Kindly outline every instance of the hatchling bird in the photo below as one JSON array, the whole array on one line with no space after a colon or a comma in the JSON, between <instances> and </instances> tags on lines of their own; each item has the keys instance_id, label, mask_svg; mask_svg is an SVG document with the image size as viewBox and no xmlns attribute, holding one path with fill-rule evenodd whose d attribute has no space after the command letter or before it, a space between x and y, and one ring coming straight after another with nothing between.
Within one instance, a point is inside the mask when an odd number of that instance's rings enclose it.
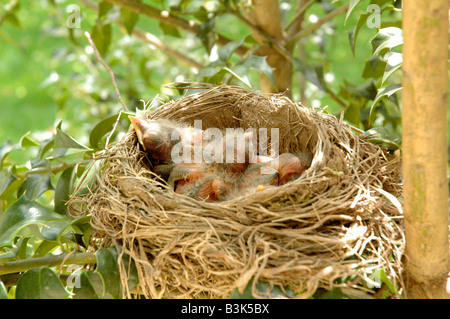
<instances>
[{"instance_id":1,"label":"hatchling bird","mask_svg":"<svg viewBox=\"0 0 450 319\"><path fill-rule=\"evenodd\" d=\"M238 185L238 189L241 194L245 194L252 193L256 191L261 191L274 186L278 185L279 181L279 174L276 168L272 167L273 161L265 161L267 162L251 164L244 172L241 177L240 181Z\"/></svg>"},{"instance_id":2,"label":"hatchling bird","mask_svg":"<svg viewBox=\"0 0 450 319\"><path fill-rule=\"evenodd\" d=\"M194 153L194 147L201 148L203 140L203 131L177 122L166 120L152 120L140 119L132 116L128 116L136 132L139 142L147 153L150 159L158 163L164 163L173 162L172 155L172 149L180 142L178 150L185 152ZM188 154L189 161L191 161L191 155ZM181 157L182 155L176 154Z\"/></svg>"},{"instance_id":3,"label":"hatchling bird","mask_svg":"<svg viewBox=\"0 0 450 319\"><path fill-rule=\"evenodd\" d=\"M200 201L213 202L226 200L228 195L231 191L233 185L229 182L227 182L217 175L213 174L201 180L191 187L186 191L186 196L191 197L195 199Z\"/></svg>"},{"instance_id":4,"label":"hatchling bird","mask_svg":"<svg viewBox=\"0 0 450 319\"><path fill-rule=\"evenodd\" d=\"M253 132L232 131L230 132L225 132L224 136L219 147L222 153L221 155L222 163L216 163L219 169L225 169L237 173L245 170L249 163L253 161L256 154Z\"/></svg>"},{"instance_id":5,"label":"hatchling bird","mask_svg":"<svg viewBox=\"0 0 450 319\"><path fill-rule=\"evenodd\" d=\"M301 154L297 153L296 154L290 153L283 153L277 158L273 161L273 167L279 167L277 168L279 175L279 185L282 185L288 182L298 178L308 167L304 159L301 158Z\"/></svg>"}]
</instances>

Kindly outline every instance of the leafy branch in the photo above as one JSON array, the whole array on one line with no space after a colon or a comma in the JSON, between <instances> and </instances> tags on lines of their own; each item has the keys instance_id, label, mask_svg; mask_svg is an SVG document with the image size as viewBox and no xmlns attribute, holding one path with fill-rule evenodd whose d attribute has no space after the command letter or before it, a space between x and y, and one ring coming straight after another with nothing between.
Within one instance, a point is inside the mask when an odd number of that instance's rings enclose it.
<instances>
[{"instance_id":1,"label":"leafy branch","mask_svg":"<svg viewBox=\"0 0 450 319\"><path fill-rule=\"evenodd\" d=\"M151 44L155 46L162 51L173 58L199 70L205 67L198 62L188 56L165 43L159 38L155 35L147 31L140 30L140 28L134 27L132 33L135 36L146 43ZM90 1L86 0L81 0L81 2L89 8L95 11L98 11L98 6ZM124 29L125 28L124 24L116 20L115 22L119 25Z\"/></svg>"},{"instance_id":2,"label":"leafy branch","mask_svg":"<svg viewBox=\"0 0 450 319\"><path fill-rule=\"evenodd\" d=\"M31 258L20 260L7 262L0 265L0 275L10 274L14 273L23 272L34 268L45 267L50 267L66 265L75 264L89 264L97 262L94 252L83 252L81 253L70 253L58 255L50 255L42 257L35 258Z\"/></svg>"},{"instance_id":3,"label":"leafy branch","mask_svg":"<svg viewBox=\"0 0 450 319\"><path fill-rule=\"evenodd\" d=\"M300 39L313 33L317 30L323 25L343 13L346 12L349 7L349 3L347 3L332 11L320 19L315 23L309 27L300 31L289 38L287 42L288 45L294 43Z\"/></svg>"},{"instance_id":4,"label":"leafy branch","mask_svg":"<svg viewBox=\"0 0 450 319\"><path fill-rule=\"evenodd\" d=\"M142 14L151 18L159 21L162 23L184 30L197 35L201 32L201 26L194 22L186 20L182 18L172 15L169 11L161 10L156 9L148 5L143 3L136 0L105 0L105 1L122 7L139 14ZM217 34L217 43L222 46L233 41L223 35ZM237 54L244 55L247 53L248 49L244 46L240 46L236 51Z\"/></svg>"}]
</instances>

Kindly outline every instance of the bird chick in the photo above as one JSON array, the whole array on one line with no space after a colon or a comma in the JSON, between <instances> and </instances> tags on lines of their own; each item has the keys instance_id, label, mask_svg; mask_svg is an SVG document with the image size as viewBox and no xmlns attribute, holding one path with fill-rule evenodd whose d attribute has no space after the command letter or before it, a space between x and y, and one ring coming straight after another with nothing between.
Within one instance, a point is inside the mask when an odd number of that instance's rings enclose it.
<instances>
[{"instance_id":1,"label":"bird chick","mask_svg":"<svg viewBox=\"0 0 450 319\"><path fill-rule=\"evenodd\" d=\"M224 180L218 175L213 174L208 176L192 187L189 190L185 195L200 201L213 202L221 201L226 200L228 195L232 188L232 184Z\"/></svg>"},{"instance_id":2,"label":"bird chick","mask_svg":"<svg viewBox=\"0 0 450 319\"><path fill-rule=\"evenodd\" d=\"M218 149L220 153L219 159L221 159L221 162L216 161L217 168L221 170L225 169L236 173L244 171L249 163L253 161L256 153L255 149L254 136L253 132L244 132L238 129L232 129L231 131L227 131L221 141Z\"/></svg>"},{"instance_id":3,"label":"bird chick","mask_svg":"<svg viewBox=\"0 0 450 319\"><path fill-rule=\"evenodd\" d=\"M298 178L308 168L304 161L298 155L290 153L284 153L272 162L275 167L278 166L279 180L279 185L282 185L288 182Z\"/></svg>"},{"instance_id":4,"label":"bird chick","mask_svg":"<svg viewBox=\"0 0 450 319\"><path fill-rule=\"evenodd\" d=\"M140 119L132 116L128 116L136 132L139 142L152 160L163 162L169 161L171 157L171 151L173 147L177 142L171 139L174 128L175 129L171 123L167 121L160 121Z\"/></svg>"},{"instance_id":5,"label":"bird chick","mask_svg":"<svg viewBox=\"0 0 450 319\"><path fill-rule=\"evenodd\" d=\"M175 192L184 193L181 189L187 185L194 183L201 178L205 177L205 175L209 175L208 169L201 164L191 163L178 163L180 164L175 164L168 178L168 184Z\"/></svg>"},{"instance_id":6,"label":"bird chick","mask_svg":"<svg viewBox=\"0 0 450 319\"><path fill-rule=\"evenodd\" d=\"M269 162L257 163L253 164L247 168L243 174L241 179L238 185L238 189L241 194L253 193L257 191L261 191L274 186L278 185L279 178L279 174L277 170L272 166L273 161L267 161Z\"/></svg>"},{"instance_id":7,"label":"bird chick","mask_svg":"<svg viewBox=\"0 0 450 319\"><path fill-rule=\"evenodd\" d=\"M203 139L204 135L203 130L190 126L184 123L160 119L158 120L152 120L140 119L132 116L128 116L137 134L138 140L151 159L159 163L175 162L179 163L184 162L188 163L193 162L193 157L196 152L201 155L201 149L204 145Z\"/></svg>"}]
</instances>

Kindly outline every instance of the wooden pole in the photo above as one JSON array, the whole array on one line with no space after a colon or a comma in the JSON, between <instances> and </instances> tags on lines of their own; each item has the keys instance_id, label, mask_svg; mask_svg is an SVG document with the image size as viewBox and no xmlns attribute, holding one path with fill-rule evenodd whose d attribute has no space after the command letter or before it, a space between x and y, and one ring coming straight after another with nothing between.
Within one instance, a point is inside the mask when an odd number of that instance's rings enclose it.
<instances>
[{"instance_id":1,"label":"wooden pole","mask_svg":"<svg viewBox=\"0 0 450 319\"><path fill-rule=\"evenodd\" d=\"M449 222L448 205L447 146L448 66L449 0L422 1L418 0L408 0L403 2L403 28L404 36L403 55L404 59L403 70L403 166L406 250L405 273L407 298L445 298L449 296L446 288L449 269L449 247L448 226Z\"/></svg>"}]
</instances>

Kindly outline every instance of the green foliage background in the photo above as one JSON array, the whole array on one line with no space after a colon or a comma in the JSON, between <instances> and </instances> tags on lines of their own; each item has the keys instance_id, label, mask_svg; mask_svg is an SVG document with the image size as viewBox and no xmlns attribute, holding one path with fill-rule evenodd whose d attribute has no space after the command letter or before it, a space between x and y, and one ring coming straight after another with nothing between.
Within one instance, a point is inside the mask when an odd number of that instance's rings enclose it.
<instances>
[{"instance_id":1,"label":"green foliage background","mask_svg":"<svg viewBox=\"0 0 450 319\"><path fill-rule=\"evenodd\" d=\"M65 204L76 184L89 179L90 155L102 149L119 115L120 121L109 142L116 140L130 127L126 115L144 107L141 100L148 101L158 95L163 101L180 97L180 91L164 88L168 82L195 81L218 83L230 83L259 90L258 71L270 77L272 71L261 57L250 56L243 59L234 52L238 45L254 46L255 42L250 29L228 10L244 6L246 2L235 0L148 0L143 2L153 7L197 22L204 31L195 35L166 26L157 21L102 1L76 1L52 0L32 1L0 0L0 298L120 298L122 294L117 272L117 251L104 249L83 257L77 278L81 281L81 289L68 284L75 269L67 264L59 270L55 256L70 252L87 253L96 246L90 239L89 218L73 219L68 216ZM305 58L299 60L295 51L294 80L292 90L293 100L300 101L300 82L305 80L307 106L337 115L344 111L346 121L364 131L375 134L372 140L395 150L401 145L401 79L400 64L386 67L386 63L393 54L401 60L401 5L399 1L379 0L351 1L348 10L300 40L304 46ZM128 33L138 28L151 33L205 67L201 72ZM85 36L84 31L90 32L104 59L116 74L118 88L130 111L124 113L115 93L108 73L98 62ZM324 0L312 3L305 13L305 25L310 26L334 9L349 2ZM382 9L380 28L370 28L366 22L368 4L378 4ZM284 24L292 19L297 1L279 1ZM67 24L74 11L69 8L74 3L80 8L80 28L68 28ZM233 42L224 48L216 47L217 33L229 37ZM46 257L46 267L27 267L29 260ZM12 264L25 265L25 270L2 273L2 268ZM320 292L316 297L348 298L341 292ZM385 294L394 293L395 289L386 277L378 276L383 283L391 284ZM131 276L129 287L136 285L136 276ZM230 297L250 297L247 290L244 296L235 293ZM90 5L99 6L100 10L93 10ZM127 28L119 28L118 22L123 23ZM125 267L133 267L132 262L127 262Z\"/></svg>"}]
</instances>

